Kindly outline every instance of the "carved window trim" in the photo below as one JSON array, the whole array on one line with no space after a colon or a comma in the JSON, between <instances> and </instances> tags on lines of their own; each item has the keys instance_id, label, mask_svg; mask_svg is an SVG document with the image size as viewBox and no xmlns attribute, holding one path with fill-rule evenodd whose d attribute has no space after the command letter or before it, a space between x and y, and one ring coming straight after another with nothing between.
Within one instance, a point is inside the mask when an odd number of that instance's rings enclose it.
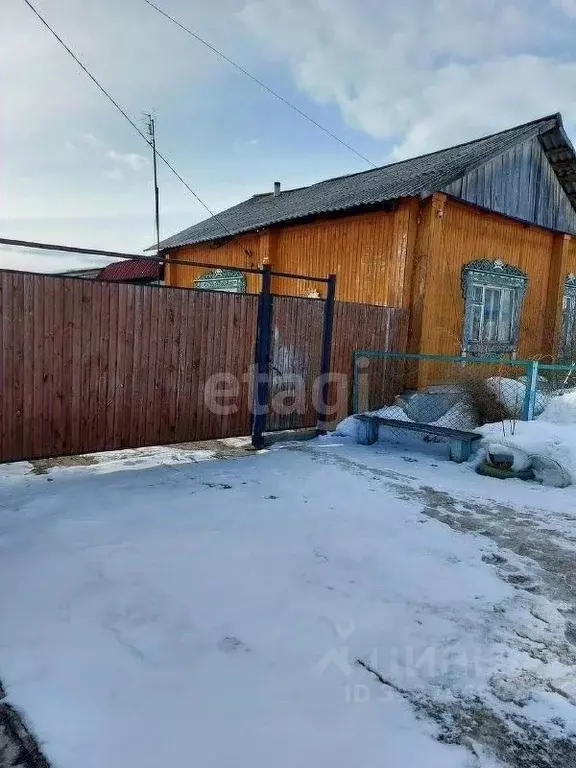
<instances>
[{"instance_id":1,"label":"carved window trim","mask_svg":"<svg viewBox=\"0 0 576 768\"><path fill-rule=\"evenodd\" d=\"M465 307L462 347L463 354L481 355L516 354L518 347L522 306L528 282L528 276L521 270L500 260L478 259L464 265L461 274L461 284ZM492 303L498 295L499 308L507 301L510 320L510 330L506 339L494 340L482 338L486 320L486 289L490 289ZM478 307L480 307L480 338L475 338L478 316ZM506 316L503 309L499 309L499 323Z\"/></svg>"},{"instance_id":2,"label":"carved window trim","mask_svg":"<svg viewBox=\"0 0 576 768\"><path fill-rule=\"evenodd\" d=\"M245 275L239 270L231 269L215 269L206 272L194 282L194 288L201 290L210 290L240 293L246 293L247 288Z\"/></svg>"},{"instance_id":3,"label":"carved window trim","mask_svg":"<svg viewBox=\"0 0 576 768\"><path fill-rule=\"evenodd\" d=\"M562 308L562 323L561 340L559 354L559 359L571 362L576 362L576 274L570 273L565 277Z\"/></svg>"}]
</instances>

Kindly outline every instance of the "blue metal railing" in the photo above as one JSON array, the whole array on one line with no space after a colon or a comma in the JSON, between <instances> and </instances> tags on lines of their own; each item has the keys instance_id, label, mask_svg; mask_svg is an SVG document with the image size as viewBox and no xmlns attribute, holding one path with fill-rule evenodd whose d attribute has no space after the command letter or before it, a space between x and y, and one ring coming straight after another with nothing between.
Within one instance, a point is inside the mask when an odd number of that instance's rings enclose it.
<instances>
[{"instance_id":1,"label":"blue metal railing","mask_svg":"<svg viewBox=\"0 0 576 768\"><path fill-rule=\"evenodd\" d=\"M502 367L518 368L518 379L525 387L519 417L524 420L533 420L548 399L569 389L576 389L576 364L545 364L535 360L518 360L499 357L473 357L391 352L371 349L372 350L356 350L353 354L352 410L356 414L360 409L359 374L358 361L362 359L380 359L400 362L404 361L444 363L463 369L472 366L494 366L494 376L502 376ZM451 379L457 381L459 377L454 375L453 368ZM451 376L442 379L445 383ZM402 395L402 390L393 394Z\"/></svg>"}]
</instances>

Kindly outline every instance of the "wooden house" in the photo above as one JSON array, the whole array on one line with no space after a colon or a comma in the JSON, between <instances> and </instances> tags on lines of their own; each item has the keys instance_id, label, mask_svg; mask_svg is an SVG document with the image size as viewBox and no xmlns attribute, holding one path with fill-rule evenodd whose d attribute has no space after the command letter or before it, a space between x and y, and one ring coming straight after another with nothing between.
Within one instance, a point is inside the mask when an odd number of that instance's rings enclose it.
<instances>
[{"instance_id":1,"label":"wooden house","mask_svg":"<svg viewBox=\"0 0 576 768\"><path fill-rule=\"evenodd\" d=\"M408 349L413 352L453 355L503 354L525 358L573 358L576 321L576 155L558 113L473 141L416 158L300 188L282 191L277 183L271 193L259 194L160 243L162 253L173 258L226 265L227 269L216 274L201 268L168 264L165 276L167 285L258 291L258 276L244 276L236 268L269 264L280 271L319 275L337 273L337 299L406 308L409 313ZM278 277L272 285L276 294L320 295L322 285L298 284Z\"/></svg>"}]
</instances>

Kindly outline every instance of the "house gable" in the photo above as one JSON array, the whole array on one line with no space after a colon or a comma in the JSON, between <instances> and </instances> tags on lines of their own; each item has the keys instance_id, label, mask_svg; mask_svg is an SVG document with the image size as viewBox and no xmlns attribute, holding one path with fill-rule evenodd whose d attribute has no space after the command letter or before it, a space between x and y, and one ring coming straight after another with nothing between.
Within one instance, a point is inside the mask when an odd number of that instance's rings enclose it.
<instances>
[{"instance_id":1,"label":"house gable","mask_svg":"<svg viewBox=\"0 0 576 768\"><path fill-rule=\"evenodd\" d=\"M576 212L543 148L539 136L534 137L513 147L502 154L490 160L446 186L442 191L467 202L550 229L576 234Z\"/></svg>"}]
</instances>

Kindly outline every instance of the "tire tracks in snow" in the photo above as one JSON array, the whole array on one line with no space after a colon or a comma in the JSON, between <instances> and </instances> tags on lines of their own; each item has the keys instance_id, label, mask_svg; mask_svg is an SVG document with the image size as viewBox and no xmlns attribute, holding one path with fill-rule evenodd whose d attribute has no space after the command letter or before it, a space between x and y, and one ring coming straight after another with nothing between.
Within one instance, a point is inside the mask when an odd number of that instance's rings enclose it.
<instances>
[{"instance_id":1,"label":"tire tracks in snow","mask_svg":"<svg viewBox=\"0 0 576 768\"><path fill-rule=\"evenodd\" d=\"M554 694L574 706L576 700L547 675L547 667L557 662L576 670L576 592L576 559L574 548L562 546L563 536L569 544L576 545L576 538L542 525L543 515L548 525L553 513L534 508L518 507L492 500L485 501L462 493L458 496L420 483L417 477L387 469L377 468L333 452L329 453L304 444L292 444L285 449L306 453L315 462L339 466L348 473L381 483L399 499L419 504L424 515L450 527L457 532L485 537L504 553L493 553L482 558L487 565L495 568L498 575L528 600L528 616L543 629L538 633L503 617L503 626L515 647L540 663L534 672L520 672L518 678L500 679L495 675L483 696L452 690L450 700L431 691L407 690L386 679L364 659L356 659L357 665L383 685L391 688L410 703L417 713L435 722L439 729L437 738L446 743L457 743L467 747L480 764L479 750L486 749L512 768L576 768L576 735L565 722L558 722L554 732L527 717L522 711L525 704L521 696L535 690ZM553 604L547 612L537 603L544 598ZM506 615L506 609L495 605L495 609Z\"/></svg>"}]
</instances>

